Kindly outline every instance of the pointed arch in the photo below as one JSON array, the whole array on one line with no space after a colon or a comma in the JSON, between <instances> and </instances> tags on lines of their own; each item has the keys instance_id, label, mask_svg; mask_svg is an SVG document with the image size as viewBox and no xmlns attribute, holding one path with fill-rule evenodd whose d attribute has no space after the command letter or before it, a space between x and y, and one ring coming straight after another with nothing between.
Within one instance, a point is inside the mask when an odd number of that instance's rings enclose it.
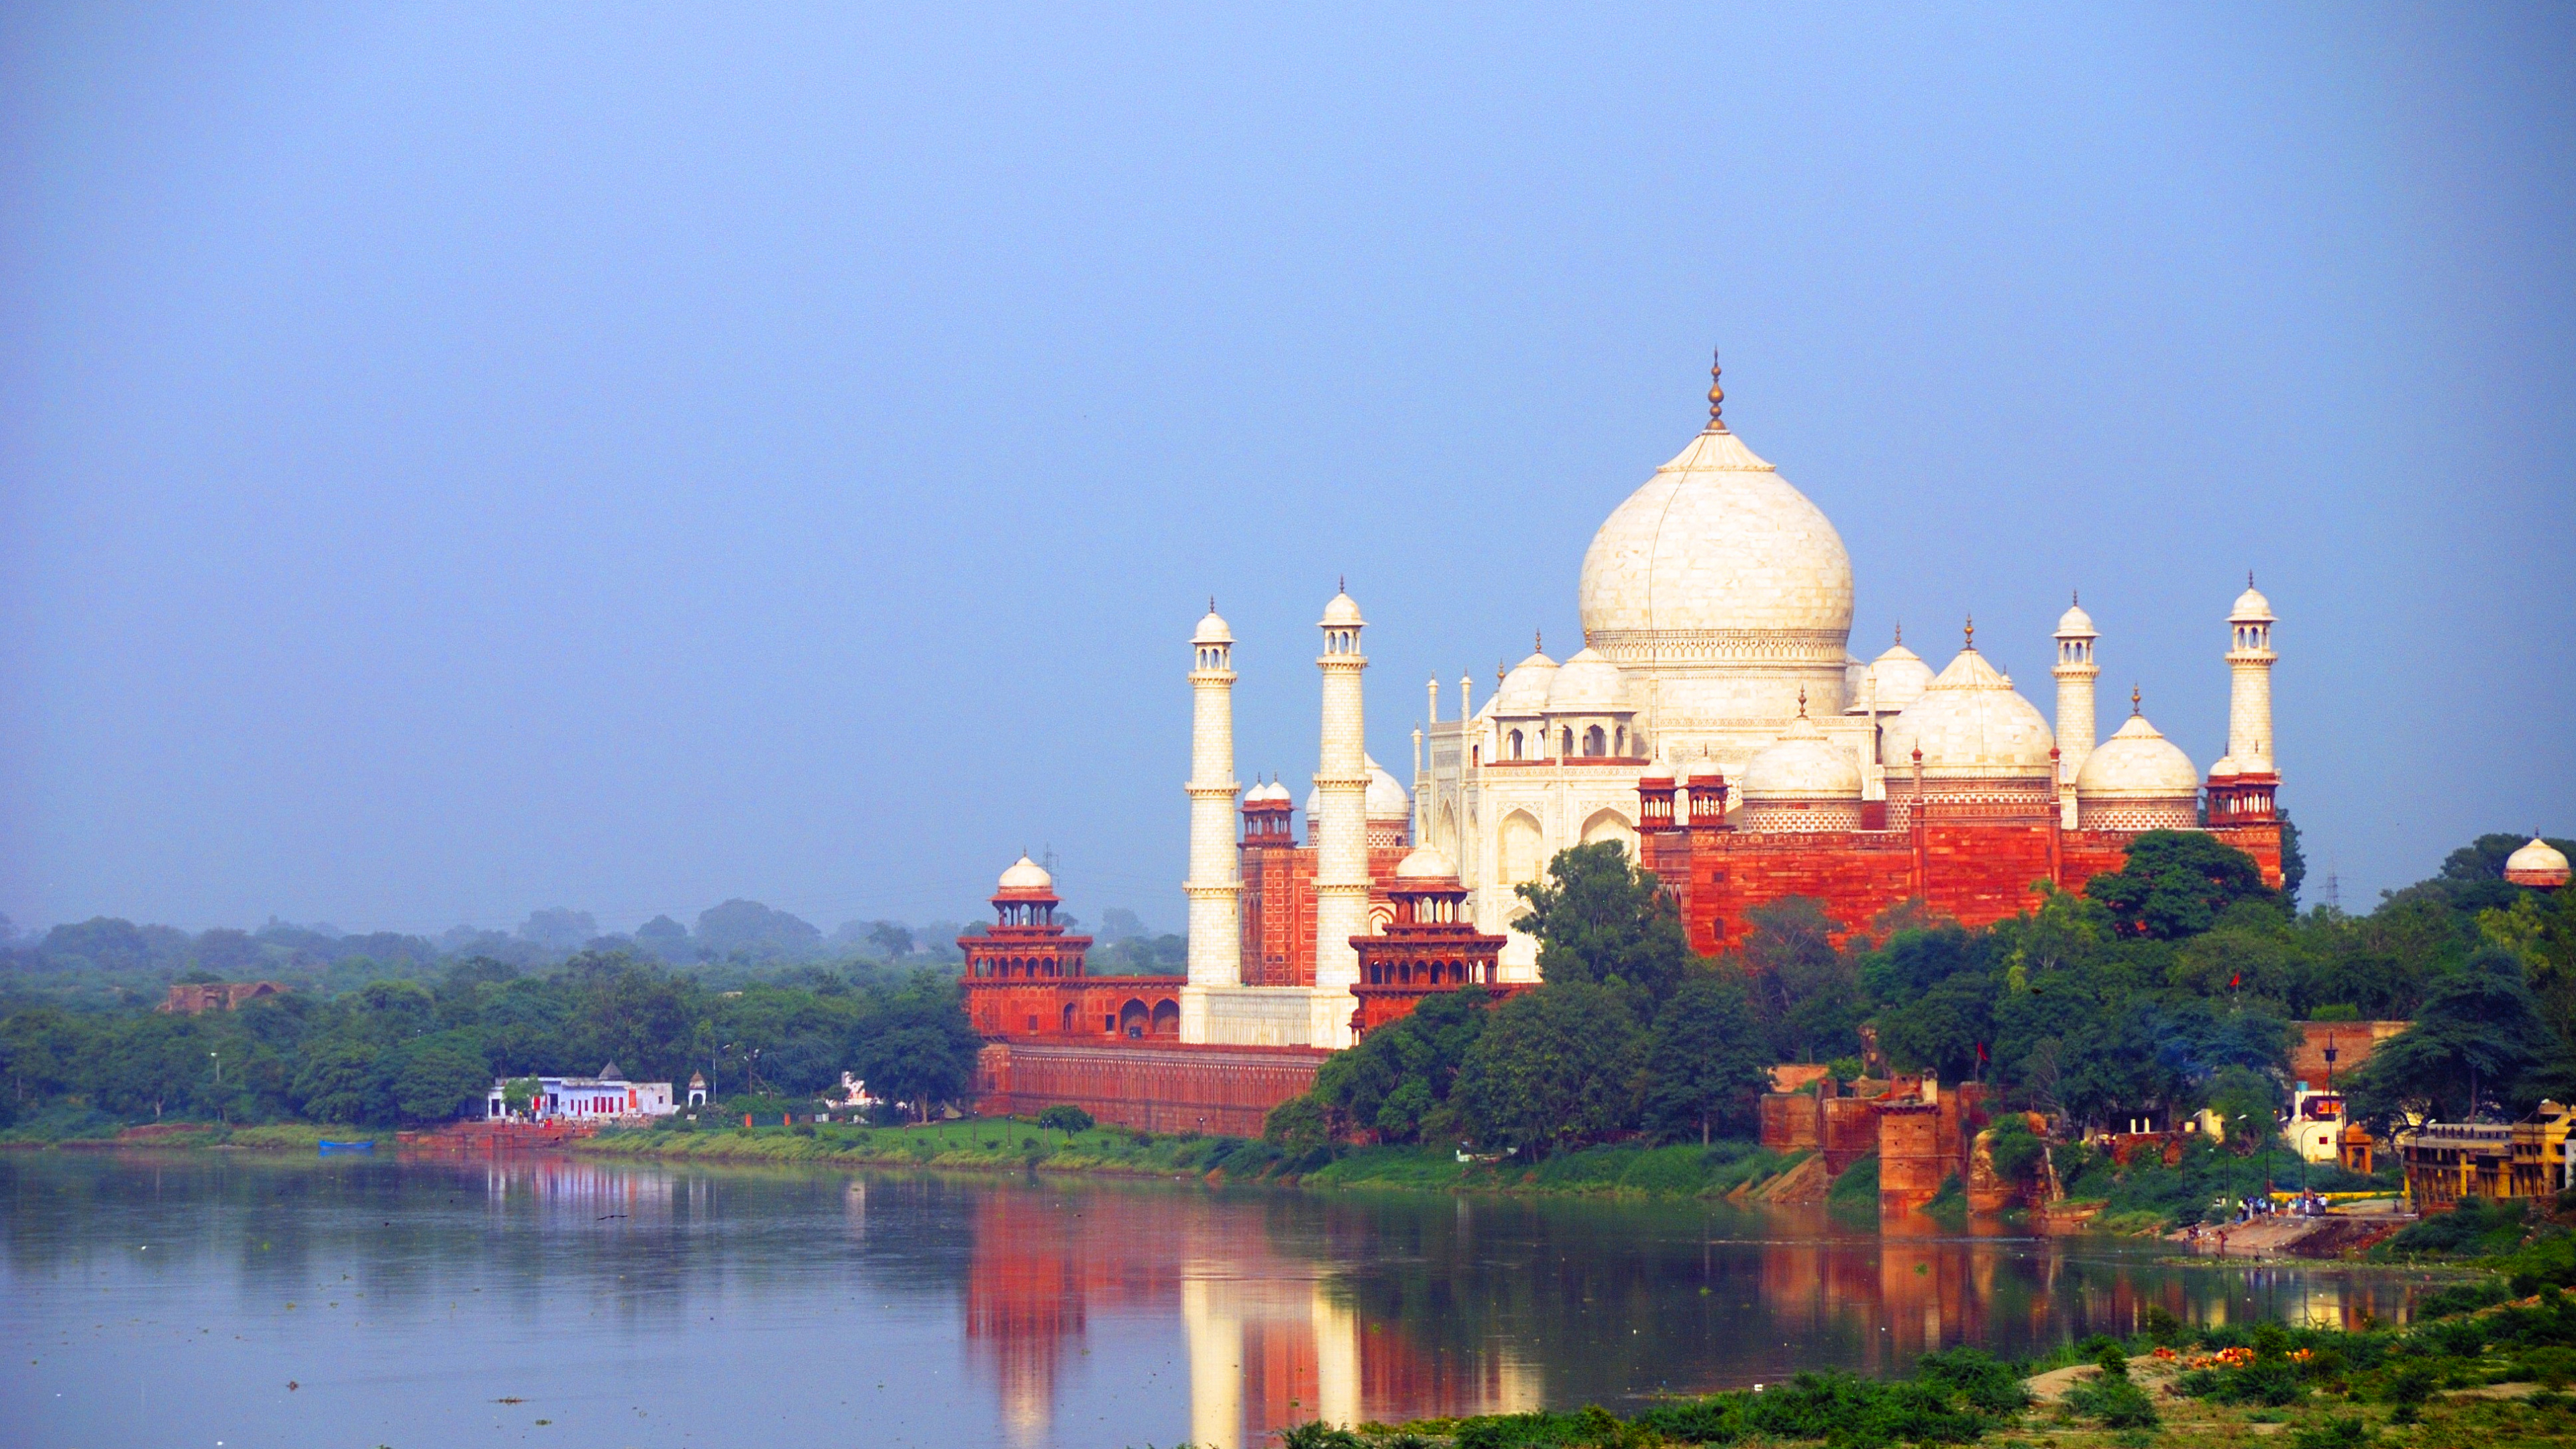
<instances>
[{"instance_id":1,"label":"pointed arch","mask_svg":"<svg viewBox=\"0 0 2576 1449\"><path fill-rule=\"evenodd\" d=\"M1543 834L1537 820L1525 810L1514 810L1505 817L1499 828L1497 857L1501 866L1501 883L1507 886L1538 881L1543 862Z\"/></svg>"},{"instance_id":2,"label":"pointed arch","mask_svg":"<svg viewBox=\"0 0 2576 1449\"><path fill-rule=\"evenodd\" d=\"M1582 843L1591 844L1606 840L1614 840L1620 843L1632 862L1637 858L1637 844L1634 824L1617 809L1604 808L1591 815L1584 823L1581 834Z\"/></svg>"}]
</instances>

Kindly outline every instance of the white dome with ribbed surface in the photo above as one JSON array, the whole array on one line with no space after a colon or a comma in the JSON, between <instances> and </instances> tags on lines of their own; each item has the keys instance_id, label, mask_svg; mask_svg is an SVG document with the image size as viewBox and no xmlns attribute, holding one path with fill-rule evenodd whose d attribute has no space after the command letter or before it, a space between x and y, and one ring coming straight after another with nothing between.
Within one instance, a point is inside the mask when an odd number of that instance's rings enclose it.
<instances>
[{"instance_id":1,"label":"white dome with ribbed surface","mask_svg":"<svg viewBox=\"0 0 2576 1449\"><path fill-rule=\"evenodd\" d=\"M2565 885L2570 879L2570 862L2566 855L2545 840L2536 836L2511 854L2506 862L2506 878L2516 884L2549 887Z\"/></svg>"},{"instance_id":2,"label":"white dome with ribbed surface","mask_svg":"<svg viewBox=\"0 0 2576 1449\"><path fill-rule=\"evenodd\" d=\"M1588 638L1684 631L1754 631L1832 637L1826 660L1839 659L1851 619L1853 585L1849 557L1836 530L1820 510L1731 432L1714 428L1701 434L1617 508L1597 532L1585 556L1580 583L1581 620Z\"/></svg>"},{"instance_id":3,"label":"white dome with ribbed surface","mask_svg":"<svg viewBox=\"0 0 2576 1449\"><path fill-rule=\"evenodd\" d=\"M1024 854L1021 858L1003 872L998 881L998 889L1006 891L1052 891L1052 878L1048 872Z\"/></svg>"},{"instance_id":4,"label":"white dome with ribbed surface","mask_svg":"<svg viewBox=\"0 0 2576 1449\"><path fill-rule=\"evenodd\" d=\"M1545 708L1550 713L1601 713L1625 711L1630 708L1624 680L1618 668L1593 649L1584 648L1555 670L1546 695Z\"/></svg>"},{"instance_id":5,"label":"white dome with ribbed surface","mask_svg":"<svg viewBox=\"0 0 2576 1449\"><path fill-rule=\"evenodd\" d=\"M2046 778L2053 773L2053 734L2038 710L2022 697L1972 648L1967 648L1935 679L1922 696L1886 726L1883 756L1892 774L1909 771L1914 750L1920 750L1927 775L1961 778Z\"/></svg>"},{"instance_id":6,"label":"white dome with ribbed surface","mask_svg":"<svg viewBox=\"0 0 2576 1449\"><path fill-rule=\"evenodd\" d=\"M1868 664L1860 683L1862 688L1846 700L1847 712L1858 711L1874 702L1876 710L1882 714L1900 712L1917 701L1933 681L1934 673L1922 659L1899 641Z\"/></svg>"},{"instance_id":7,"label":"white dome with ribbed surface","mask_svg":"<svg viewBox=\"0 0 2576 1449\"><path fill-rule=\"evenodd\" d=\"M1447 855L1435 848L1424 846L1411 851L1397 866L1396 875L1399 879L1416 880L1448 880L1457 878L1457 868Z\"/></svg>"},{"instance_id":8,"label":"white dome with ribbed surface","mask_svg":"<svg viewBox=\"0 0 2576 1449\"><path fill-rule=\"evenodd\" d=\"M1745 769L1741 783L1742 797L1749 802L1778 799L1823 799L1858 798L1863 785L1859 762L1851 751L1828 740L1810 718L1801 715L1777 741L1754 756Z\"/></svg>"},{"instance_id":9,"label":"white dome with ribbed surface","mask_svg":"<svg viewBox=\"0 0 2576 1449\"><path fill-rule=\"evenodd\" d=\"M2197 794L2201 778L2191 760L2140 716L2133 713L2111 737L2096 747L2085 759L2074 784L2080 801L2104 800L2191 799Z\"/></svg>"},{"instance_id":10,"label":"white dome with ribbed surface","mask_svg":"<svg viewBox=\"0 0 2576 1449\"><path fill-rule=\"evenodd\" d=\"M1560 666L1542 652L1535 652L1511 669L1486 707L1486 712L1501 715L1535 715L1544 711L1552 682Z\"/></svg>"}]
</instances>

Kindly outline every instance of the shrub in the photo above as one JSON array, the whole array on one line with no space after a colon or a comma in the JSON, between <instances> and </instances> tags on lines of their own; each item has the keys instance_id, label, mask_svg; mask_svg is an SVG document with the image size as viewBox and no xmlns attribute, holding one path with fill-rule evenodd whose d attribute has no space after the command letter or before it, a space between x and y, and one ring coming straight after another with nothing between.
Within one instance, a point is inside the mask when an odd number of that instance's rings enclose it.
<instances>
[{"instance_id":1,"label":"shrub","mask_svg":"<svg viewBox=\"0 0 2576 1449\"><path fill-rule=\"evenodd\" d=\"M1071 1134L1089 1131L1096 1125L1096 1119L1087 1111L1072 1104L1059 1104L1048 1107L1037 1115L1034 1124L1041 1128Z\"/></svg>"},{"instance_id":2,"label":"shrub","mask_svg":"<svg viewBox=\"0 0 2576 1449\"><path fill-rule=\"evenodd\" d=\"M2294 1449L2356 1449L2371 1442L2373 1435L2364 1419L2357 1417L2350 1418L2330 1417L2320 1422L2298 1430L2292 1438Z\"/></svg>"},{"instance_id":3,"label":"shrub","mask_svg":"<svg viewBox=\"0 0 2576 1449\"><path fill-rule=\"evenodd\" d=\"M2074 1412L2096 1420L2108 1429L2135 1429L2154 1428L2159 1422L2159 1416L2147 1392L2124 1376L2113 1377L2106 1371L2099 1377L2078 1383L2068 1390L2064 1401Z\"/></svg>"},{"instance_id":4,"label":"shrub","mask_svg":"<svg viewBox=\"0 0 2576 1449\"><path fill-rule=\"evenodd\" d=\"M2504 1299L2504 1286L2488 1280L2457 1285L2428 1294L2417 1302L2414 1312L2419 1320L2430 1320L2471 1312L2492 1306Z\"/></svg>"}]
</instances>

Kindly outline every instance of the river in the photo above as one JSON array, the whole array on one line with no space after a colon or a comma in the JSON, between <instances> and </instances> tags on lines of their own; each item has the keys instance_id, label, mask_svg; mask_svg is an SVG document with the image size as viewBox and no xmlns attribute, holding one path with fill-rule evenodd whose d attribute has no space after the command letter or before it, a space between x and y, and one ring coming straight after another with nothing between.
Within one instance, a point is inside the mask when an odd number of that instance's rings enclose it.
<instances>
[{"instance_id":1,"label":"river","mask_svg":"<svg viewBox=\"0 0 2576 1449\"><path fill-rule=\"evenodd\" d=\"M1193 1182L1024 1179L661 1165L537 1155L489 1161L305 1160L249 1152L0 1154L1 1443L75 1446L622 1445L1252 1446L1281 1424L1639 1402L1657 1392L1750 1386L1812 1367L1900 1373L1924 1350L1967 1343L2021 1355L2100 1329L2127 1333L2149 1303L2189 1319L2401 1317L2407 1281L2330 1266L2222 1269L2174 1264L2127 1244L1919 1230L1887 1235L1814 1213L1734 1210L1720 1205L1215 1189Z\"/></svg>"}]
</instances>

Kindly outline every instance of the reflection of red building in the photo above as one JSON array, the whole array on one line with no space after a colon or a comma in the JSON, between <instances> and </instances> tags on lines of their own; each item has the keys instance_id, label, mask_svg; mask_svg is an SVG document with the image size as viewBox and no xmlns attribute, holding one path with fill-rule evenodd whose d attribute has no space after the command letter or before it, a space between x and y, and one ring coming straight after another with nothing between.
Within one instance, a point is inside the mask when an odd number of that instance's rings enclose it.
<instances>
[{"instance_id":1,"label":"reflection of red building","mask_svg":"<svg viewBox=\"0 0 2576 1449\"><path fill-rule=\"evenodd\" d=\"M1507 938L1480 933L1464 914L1468 891L1458 882L1454 865L1437 850L1427 847L1406 855L1385 887L1392 911L1381 933L1349 938L1359 960L1359 979L1352 989L1359 1002L1351 1018L1355 1038L1410 1013L1426 995L1480 983L1501 997L1528 989L1528 983L1501 984L1497 958Z\"/></svg>"},{"instance_id":2,"label":"reflection of red building","mask_svg":"<svg viewBox=\"0 0 2576 1449\"><path fill-rule=\"evenodd\" d=\"M1025 856L1002 874L993 902L999 921L982 934L961 936L957 943L965 955L963 983L969 1019L980 1034L993 1039L1123 1040L1178 1039L1180 978L1165 976L1087 976L1084 968L1091 937L1072 935L1053 918L1059 902L1048 873Z\"/></svg>"}]
</instances>

